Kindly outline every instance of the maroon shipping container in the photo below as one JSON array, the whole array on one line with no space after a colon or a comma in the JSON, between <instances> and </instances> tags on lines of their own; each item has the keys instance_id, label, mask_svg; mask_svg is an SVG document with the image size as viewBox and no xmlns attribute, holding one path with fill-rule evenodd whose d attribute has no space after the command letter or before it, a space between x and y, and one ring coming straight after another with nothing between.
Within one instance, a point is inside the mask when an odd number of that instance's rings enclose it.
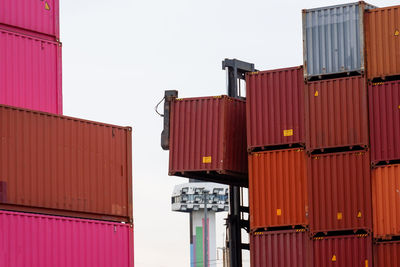
<instances>
[{"instance_id":1,"label":"maroon shipping container","mask_svg":"<svg viewBox=\"0 0 400 267\"><path fill-rule=\"evenodd\" d=\"M381 161L400 160L400 81L393 81L391 82L369 84L369 89L370 126L371 154L372 163L377 163Z\"/></svg>"},{"instance_id":2,"label":"maroon shipping container","mask_svg":"<svg viewBox=\"0 0 400 267\"><path fill-rule=\"evenodd\" d=\"M246 93L247 97L246 101L247 125L247 145L249 151L259 148L263 149L269 146L275 146L291 144L305 144L304 115L304 91L303 70L302 66L296 67L251 73L246 76Z\"/></svg>"},{"instance_id":3,"label":"maroon shipping container","mask_svg":"<svg viewBox=\"0 0 400 267\"><path fill-rule=\"evenodd\" d=\"M304 230L289 230L287 231L259 232L252 233L250 237L250 243L251 265L253 267L310 267L311 252L312 252L311 242L308 233Z\"/></svg>"},{"instance_id":4,"label":"maroon shipping container","mask_svg":"<svg viewBox=\"0 0 400 267\"><path fill-rule=\"evenodd\" d=\"M372 238L368 235L350 235L346 236L337 236L321 238L315 238L313 242L313 266L318 267L372 267L373 264L372 259Z\"/></svg>"},{"instance_id":5,"label":"maroon shipping container","mask_svg":"<svg viewBox=\"0 0 400 267\"><path fill-rule=\"evenodd\" d=\"M368 125L368 114L366 80L363 76L356 76L337 79L333 79L311 82L307 84L306 122L307 126L307 149L311 151L316 150L323 150L328 148L347 147L368 147L369 142Z\"/></svg>"},{"instance_id":6,"label":"maroon shipping container","mask_svg":"<svg viewBox=\"0 0 400 267\"><path fill-rule=\"evenodd\" d=\"M378 242L374 244L374 267L399 267L400 265L400 241L396 241L394 242Z\"/></svg>"},{"instance_id":7,"label":"maroon shipping container","mask_svg":"<svg viewBox=\"0 0 400 267\"><path fill-rule=\"evenodd\" d=\"M312 233L336 231L341 230L372 230L372 206L371 183L369 153L365 151L360 152L349 152L315 155L311 156L308 160L309 181L310 221L310 228Z\"/></svg>"},{"instance_id":8,"label":"maroon shipping container","mask_svg":"<svg viewBox=\"0 0 400 267\"><path fill-rule=\"evenodd\" d=\"M222 182L222 179L227 179L231 176L234 181L241 183L246 182L247 171L246 135L245 112L245 101L223 96L215 97L202 97L196 98L176 99L172 101L170 115L171 119L170 136L170 142L169 175L207 179L211 181Z\"/></svg>"},{"instance_id":9,"label":"maroon shipping container","mask_svg":"<svg viewBox=\"0 0 400 267\"><path fill-rule=\"evenodd\" d=\"M38 112L0 105L0 209L41 213L47 214L127 222L132 222L132 168L131 145L131 128L115 126L68 117Z\"/></svg>"}]
</instances>

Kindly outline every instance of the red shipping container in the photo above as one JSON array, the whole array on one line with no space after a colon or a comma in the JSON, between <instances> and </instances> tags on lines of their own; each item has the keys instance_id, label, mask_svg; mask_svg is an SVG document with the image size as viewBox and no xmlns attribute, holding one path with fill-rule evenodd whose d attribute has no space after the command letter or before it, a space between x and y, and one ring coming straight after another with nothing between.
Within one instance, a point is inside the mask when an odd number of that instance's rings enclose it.
<instances>
[{"instance_id":1,"label":"red shipping container","mask_svg":"<svg viewBox=\"0 0 400 267\"><path fill-rule=\"evenodd\" d=\"M374 267L396 267L400 266L400 241L396 241L394 242L378 242L374 244Z\"/></svg>"},{"instance_id":2,"label":"red shipping container","mask_svg":"<svg viewBox=\"0 0 400 267\"><path fill-rule=\"evenodd\" d=\"M59 0L38 0L34 1L30 0L2 0L0 3L0 27L4 28L8 26L8 28L13 27L18 31L24 30L29 31L30 36L31 34L54 36L57 39L59 39Z\"/></svg>"},{"instance_id":3,"label":"red shipping container","mask_svg":"<svg viewBox=\"0 0 400 267\"><path fill-rule=\"evenodd\" d=\"M58 114L62 114L61 59L61 44L56 42L48 41L14 33L0 29L0 67L0 104L8 105Z\"/></svg>"},{"instance_id":4,"label":"red shipping container","mask_svg":"<svg viewBox=\"0 0 400 267\"><path fill-rule=\"evenodd\" d=\"M307 164L307 157L306 152L302 149L289 149L284 150L260 152L249 155L249 188L250 226L251 230L256 230L262 228L299 225L308 226Z\"/></svg>"},{"instance_id":5,"label":"red shipping container","mask_svg":"<svg viewBox=\"0 0 400 267\"><path fill-rule=\"evenodd\" d=\"M400 81L393 81L391 82L369 84L369 91L370 125L371 154L372 162L377 163L381 161L400 160Z\"/></svg>"},{"instance_id":6,"label":"red shipping container","mask_svg":"<svg viewBox=\"0 0 400 267\"><path fill-rule=\"evenodd\" d=\"M0 105L0 209L18 211L23 211L56 215L128 222L132 222L132 166L131 143L131 128L115 126L68 117L49 114Z\"/></svg>"},{"instance_id":7,"label":"red shipping container","mask_svg":"<svg viewBox=\"0 0 400 267\"><path fill-rule=\"evenodd\" d=\"M250 244L251 266L254 267L307 267L311 266L310 263L312 248L310 239L308 233L304 230L291 230L289 231L256 232L250 235Z\"/></svg>"},{"instance_id":8,"label":"red shipping container","mask_svg":"<svg viewBox=\"0 0 400 267\"><path fill-rule=\"evenodd\" d=\"M247 145L249 151L259 148L263 149L269 146L274 146L300 144L305 144L304 113L304 91L303 70L302 66L297 67L249 73L246 77L246 90L247 130Z\"/></svg>"},{"instance_id":9,"label":"red shipping container","mask_svg":"<svg viewBox=\"0 0 400 267\"><path fill-rule=\"evenodd\" d=\"M133 226L128 224L112 223L100 221L75 219L71 218L22 213L0 211L0 266L5 267L93 267L134 267Z\"/></svg>"},{"instance_id":10,"label":"red shipping container","mask_svg":"<svg viewBox=\"0 0 400 267\"><path fill-rule=\"evenodd\" d=\"M380 166L372 170L372 184L373 216L373 230L375 238L389 239L395 236L400 236L400 164L394 164L392 165Z\"/></svg>"},{"instance_id":11,"label":"red shipping container","mask_svg":"<svg viewBox=\"0 0 400 267\"><path fill-rule=\"evenodd\" d=\"M174 100L171 104L170 119L171 117L170 137L169 174L174 175L192 178L199 178L217 182L222 182L226 179L231 179L239 183L245 183L247 178L246 126L245 119L245 101L232 98L225 96L219 96L215 97L206 97L179 99Z\"/></svg>"},{"instance_id":12,"label":"red shipping container","mask_svg":"<svg viewBox=\"0 0 400 267\"><path fill-rule=\"evenodd\" d=\"M372 240L371 236L365 235L349 235L347 236L336 236L321 238L315 238L313 242L313 266L318 267L372 267L373 264L372 259Z\"/></svg>"},{"instance_id":13,"label":"red shipping container","mask_svg":"<svg viewBox=\"0 0 400 267\"><path fill-rule=\"evenodd\" d=\"M360 152L349 152L315 155L311 156L308 161L309 181L310 221L310 228L312 233L325 232L344 230L372 230L372 216L371 183L369 153L365 151Z\"/></svg>"},{"instance_id":14,"label":"red shipping container","mask_svg":"<svg viewBox=\"0 0 400 267\"><path fill-rule=\"evenodd\" d=\"M307 91L306 117L307 127L307 149L311 151L316 150L323 150L328 148L347 147L360 147L364 148L368 147L369 142L368 123L368 105L366 83L366 79L361 76L350 77L310 82L306 85Z\"/></svg>"}]
</instances>

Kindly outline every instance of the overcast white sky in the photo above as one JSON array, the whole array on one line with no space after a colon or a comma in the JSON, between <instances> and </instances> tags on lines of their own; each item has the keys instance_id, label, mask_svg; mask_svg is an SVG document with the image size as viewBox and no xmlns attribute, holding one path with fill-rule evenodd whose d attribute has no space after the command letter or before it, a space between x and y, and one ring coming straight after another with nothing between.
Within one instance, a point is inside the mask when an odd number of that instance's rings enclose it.
<instances>
[{"instance_id":1,"label":"overcast white sky","mask_svg":"<svg viewBox=\"0 0 400 267\"><path fill-rule=\"evenodd\" d=\"M236 58L254 63L259 70L302 65L302 42L301 9L342 3L346 1L286 0L271 1L205 0L201 1L181 0L155 0L151 1L123 0L116 1L96 0L61 0L61 39L63 43L63 82L64 114L92 120L133 127L133 161L135 240L135 267L189 266L189 220L187 214L173 213L169 202L174 184L186 182L186 178L168 177L168 153L160 148L160 136L163 120L154 113L154 106L163 96L163 91L167 89L178 89L181 97L225 94L225 73L221 69L221 61L225 58ZM372 1L373 5L383 6L399 4L399 0ZM220 226L217 233L220 242L223 233L222 220L219 215Z\"/></svg>"}]
</instances>

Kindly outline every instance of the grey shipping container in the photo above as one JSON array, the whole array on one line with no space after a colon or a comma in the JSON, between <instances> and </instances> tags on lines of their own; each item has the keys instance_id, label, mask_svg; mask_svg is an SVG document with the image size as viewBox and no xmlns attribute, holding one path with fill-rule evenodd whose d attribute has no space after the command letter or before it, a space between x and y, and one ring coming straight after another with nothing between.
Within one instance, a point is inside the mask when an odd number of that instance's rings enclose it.
<instances>
[{"instance_id":1,"label":"grey shipping container","mask_svg":"<svg viewBox=\"0 0 400 267\"><path fill-rule=\"evenodd\" d=\"M376 8L364 2L360 2L303 10L303 42L304 64L304 75L306 79L311 79L315 77L335 74L356 72L363 73L365 69L365 62L364 23L363 14L366 9Z\"/></svg>"}]
</instances>

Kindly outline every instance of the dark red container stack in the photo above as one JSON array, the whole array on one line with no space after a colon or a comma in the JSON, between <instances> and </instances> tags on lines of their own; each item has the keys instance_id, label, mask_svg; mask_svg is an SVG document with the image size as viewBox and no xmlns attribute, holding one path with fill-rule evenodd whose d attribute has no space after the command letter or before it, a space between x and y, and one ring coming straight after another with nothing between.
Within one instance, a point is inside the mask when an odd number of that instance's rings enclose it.
<instances>
[{"instance_id":1,"label":"dark red container stack","mask_svg":"<svg viewBox=\"0 0 400 267\"><path fill-rule=\"evenodd\" d=\"M399 199L400 177L400 69L399 53L400 41L399 37L400 5L373 9L367 11L365 16L366 26L367 71L368 81L369 113L370 122L369 127L371 147L373 216L373 234L376 242L374 248L375 266L386 266L390 267L399 266L399 260L400 218Z\"/></svg>"},{"instance_id":2,"label":"dark red container stack","mask_svg":"<svg viewBox=\"0 0 400 267\"><path fill-rule=\"evenodd\" d=\"M8 0L0 2L0 204L0 266L39 266L46 267L61 266L94 267L103 264L134 267L132 189L132 128L123 127L63 116L62 111L61 68L61 44L59 34L59 0L36 1L26 0Z\"/></svg>"}]
</instances>

